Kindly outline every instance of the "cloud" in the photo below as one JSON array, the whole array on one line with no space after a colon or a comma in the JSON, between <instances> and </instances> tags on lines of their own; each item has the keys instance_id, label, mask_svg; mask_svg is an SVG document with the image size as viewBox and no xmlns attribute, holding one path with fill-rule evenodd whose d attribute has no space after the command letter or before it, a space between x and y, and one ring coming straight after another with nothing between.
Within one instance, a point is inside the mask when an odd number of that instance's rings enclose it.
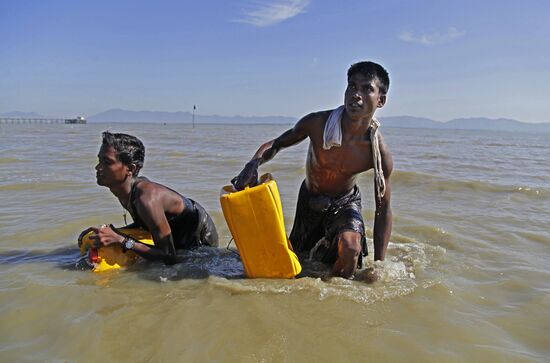
<instances>
[{"instance_id":1,"label":"cloud","mask_svg":"<svg viewBox=\"0 0 550 363\"><path fill-rule=\"evenodd\" d=\"M441 33L437 32L433 33L427 33L419 35L416 35L411 32L404 32L400 34L399 38L403 41L413 43L419 43L428 46L432 46L440 44L447 43L453 40L462 37L467 33L464 31L460 31L454 27L450 27L446 33Z\"/></svg>"},{"instance_id":2,"label":"cloud","mask_svg":"<svg viewBox=\"0 0 550 363\"><path fill-rule=\"evenodd\" d=\"M242 17L233 21L249 24L258 27L264 27L271 26L296 16L304 12L311 0L276 0L269 2L257 2L249 9L242 9Z\"/></svg>"}]
</instances>

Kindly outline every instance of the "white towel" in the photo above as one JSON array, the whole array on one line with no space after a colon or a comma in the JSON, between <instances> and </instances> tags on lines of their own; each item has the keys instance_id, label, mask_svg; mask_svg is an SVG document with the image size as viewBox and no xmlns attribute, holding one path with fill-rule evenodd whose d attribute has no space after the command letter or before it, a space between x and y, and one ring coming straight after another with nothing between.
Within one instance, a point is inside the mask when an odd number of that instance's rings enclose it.
<instances>
[{"instance_id":1,"label":"white towel","mask_svg":"<svg viewBox=\"0 0 550 363\"><path fill-rule=\"evenodd\" d=\"M370 131L370 137L372 148L374 171L374 178L377 194L377 198L380 199L385 195L385 180L382 166L381 155L379 147L378 137L377 133L380 123L377 119L373 117L369 125ZM332 111L325 125L323 137L323 149L328 150L334 147L340 147L342 143L342 134L341 121L344 109L345 109L343 105Z\"/></svg>"},{"instance_id":2,"label":"white towel","mask_svg":"<svg viewBox=\"0 0 550 363\"><path fill-rule=\"evenodd\" d=\"M376 188L376 195L379 202L384 195L386 186L383 169L379 144L378 135L378 128L380 127L380 123L377 119L373 117L371 121L370 130L371 128L370 136L372 152L373 156L374 174L374 180Z\"/></svg>"},{"instance_id":3,"label":"white towel","mask_svg":"<svg viewBox=\"0 0 550 363\"><path fill-rule=\"evenodd\" d=\"M341 119L344 109L343 105L332 111L325 125L323 137L323 149L328 150L334 146L339 147L341 146L342 140Z\"/></svg>"}]
</instances>

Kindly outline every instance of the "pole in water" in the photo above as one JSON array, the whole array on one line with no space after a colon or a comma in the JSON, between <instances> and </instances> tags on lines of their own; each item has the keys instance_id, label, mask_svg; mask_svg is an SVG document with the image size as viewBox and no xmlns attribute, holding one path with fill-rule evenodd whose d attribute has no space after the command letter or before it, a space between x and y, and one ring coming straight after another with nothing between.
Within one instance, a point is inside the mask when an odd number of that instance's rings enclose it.
<instances>
[{"instance_id":1,"label":"pole in water","mask_svg":"<svg viewBox=\"0 0 550 363\"><path fill-rule=\"evenodd\" d=\"M192 126L194 129L195 125L195 115L196 105L193 106L192 121Z\"/></svg>"}]
</instances>

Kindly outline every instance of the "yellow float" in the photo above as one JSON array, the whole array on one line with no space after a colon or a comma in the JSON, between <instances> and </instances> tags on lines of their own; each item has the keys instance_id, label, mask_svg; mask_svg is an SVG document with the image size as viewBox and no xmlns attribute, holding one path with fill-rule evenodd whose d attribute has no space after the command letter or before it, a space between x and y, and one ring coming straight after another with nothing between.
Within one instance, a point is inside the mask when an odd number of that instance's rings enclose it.
<instances>
[{"instance_id":1,"label":"yellow float","mask_svg":"<svg viewBox=\"0 0 550 363\"><path fill-rule=\"evenodd\" d=\"M287 237L284 224L283 212L277 185L271 174L264 174L260 179L260 184L254 187L247 187L241 191L236 191L232 185L224 186L221 191L220 200L226 222L239 250L245 273L247 277L262 278L292 278L301 272L301 265Z\"/></svg>"},{"instance_id":2,"label":"yellow float","mask_svg":"<svg viewBox=\"0 0 550 363\"><path fill-rule=\"evenodd\" d=\"M121 245L117 243L106 247L94 248L93 245L94 240L91 238L92 230L82 237L82 243L80 249L81 256L86 256L88 263L93 266L93 272L101 272L114 269L118 269L122 267L127 267L135 263L139 257L134 251L128 251L124 252ZM154 244L151 234L147 231L137 228L120 228L119 231L139 242L150 245L154 245Z\"/></svg>"}]
</instances>

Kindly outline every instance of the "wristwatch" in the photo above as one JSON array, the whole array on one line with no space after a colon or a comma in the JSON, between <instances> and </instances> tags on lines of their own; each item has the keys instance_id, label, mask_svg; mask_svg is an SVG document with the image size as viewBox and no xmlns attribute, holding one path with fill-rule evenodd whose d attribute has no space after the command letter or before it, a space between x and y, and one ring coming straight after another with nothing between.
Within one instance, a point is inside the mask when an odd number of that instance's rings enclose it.
<instances>
[{"instance_id":1,"label":"wristwatch","mask_svg":"<svg viewBox=\"0 0 550 363\"><path fill-rule=\"evenodd\" d=\"M125 237L122 244L123 246L123 251L125 252L134 248L136 241L133 239L129 237Z\"/></svg>"}]
</instances>

